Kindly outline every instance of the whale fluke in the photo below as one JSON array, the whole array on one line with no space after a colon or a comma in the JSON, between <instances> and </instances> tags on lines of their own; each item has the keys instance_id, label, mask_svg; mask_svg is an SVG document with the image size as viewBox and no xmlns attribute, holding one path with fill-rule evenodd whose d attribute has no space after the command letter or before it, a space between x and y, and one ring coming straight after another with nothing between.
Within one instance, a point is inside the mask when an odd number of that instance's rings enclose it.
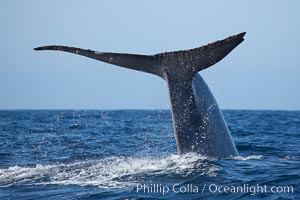
<instances>
[{"instance_id":1,"label":"whale fluke","mask_svg":"<svg viewBox=\"0 0 300 200\"><path fill-rule=\"evenodd\" d=\"M176 66L178 64L192 67L192 73L198 72L211 66L223 59L227 55L237 46L243 41L244 41L243 37L245 36L246 32L242 32L242 33L235 35L229 37L200 47L188 50L184 50L171 52L167 52L154 55L161 60L166 60L170 62L176 62Z\"/></svg>"},{"instance_id":2,"label":"whale fluke","mask_svg":"<svg viewBox=\"0 0 300 200\"><path fill-rule=\"evenodd\" d=\"M223 59L227 55L244 40L245 32L197 48L188 50L168 52L151 55L143 55L120 53L100 52L73 47L52 45L34 48L34 50L54 50L72 53L98 60L104 62L123 67L153 74L163 78L168 84L175 135L178 151L180 155L190 152L195 152L205 156L214 157L220 157L237 156L238 152L232 139L230 132L216 101L213 96L209 88L198 72L211 66Z\"/></svg>"},{"instance_id":3,"label":"whale fluke","mask_svg":"<svg viewBox=\"0 0 300 200\"><path fill-rule=\"evenodd\" d=\"M34 50L51 50L62 51L77 54L83 56L84 56L104 62L123 67L136 70L145 72L155 74L154 70L152 66L154 61L153 56L139 55L132 54L116 53L104 52L100 52L73 47L54 45L49 45L51 46L46 46L34 48Z\"/></svg>"},{"instance_id":4,"label":"whale fluke","mask_svg":"<svg viewBox=\"0 0 300 200\"><path fill-rule=\"evenodd\" d=\"M73 47L56 45L42 46L33 49L37 51L44 50L51 50L62 51L88 57L100 61L123 67L135 70L149 73L157 75L165 79L165 74L163 70L162 65L171 65L174 67L178 65L182 66L189 67L188 71L191 74L198 72L209 67L218 62L233 50L237 46L244 40L243 38L246 33L244 32L239 34L231 36L225 39L214 42L201 47L188 50L175 51L171 52L166 52L153 55L144 55L121 53L101 52L95 51L88 49L84 49ZM178 70L184 70L183 68Z\"/></svg>"}]
</instances>

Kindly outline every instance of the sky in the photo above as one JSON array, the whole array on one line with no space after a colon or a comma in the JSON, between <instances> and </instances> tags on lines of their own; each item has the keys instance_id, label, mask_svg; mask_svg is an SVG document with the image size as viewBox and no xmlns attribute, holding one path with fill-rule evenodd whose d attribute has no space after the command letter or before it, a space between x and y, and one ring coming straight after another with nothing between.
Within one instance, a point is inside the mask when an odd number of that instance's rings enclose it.
<instances>
[{"instance_id":1,"label":"sky","mask_svg":"<svg viewBox=\"0 0 300 200\"><path fill-rule=\"evenodd\" d=\"M210 1L192 0L188 1L162 0L147 1L133 0L124 1L118 0L103 1L51 0L46 1L34 0L19 1L15 0L0 0L0 54L0 109L170 109L167 85L165 81L153 75L126 69L67 53L50 51L35 52L32 48L44 45L65 45L101 51L142 54L151 55L156 53L194 48L242 32L246 31L245 41L220 62L210 68L200 72L212 91L221 109L255 109L300 110L300 38L300 1L294 0L255 0L241 1L237 0L219 1L214 0Z\"/></svg>"}]
</instances>

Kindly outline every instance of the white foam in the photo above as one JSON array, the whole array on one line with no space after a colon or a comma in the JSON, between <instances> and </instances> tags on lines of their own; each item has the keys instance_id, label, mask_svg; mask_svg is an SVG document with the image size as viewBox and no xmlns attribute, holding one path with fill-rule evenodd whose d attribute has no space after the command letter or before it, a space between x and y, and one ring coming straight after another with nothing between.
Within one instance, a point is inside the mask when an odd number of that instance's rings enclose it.
<instances>
[{"instance_id":1,"label":"white foam","mask_svg":"<svg viewBox=\"0 0 300 200\"><path fill-rule=\"evenodd\" d=\"M180 157L176 155L172 155L165 158L143 158L121 157L112 157L99 160L93 160L77 162L68 164L48 165L37 165L33 167L26 167L14 166L7 169L0 169L0 187L6 187L15 184L54 184L65 185L74 184L84 186L91 185L106 188L121 188L130 186L135 183L143 181L145 176L162 175L166 174L167 175L173 174L181 176L186 176L193 172L200 169L199 173L214 176L218 173L219 169L218 167L211 164L207 164L206 158L188 154L188 155Z\"/></svg>"},{"instance_id":2,"label":"white foam","mask_svg":"<svg viewBox=\"0 0 300 200\"><path fill-rule=\"evenodd\" d=\"M251 155L247 156L238 156L233 158L233 159L238 160L244 160L242 161L256 159L261 159L264 157L261 155Z\"/></svg>"}]
</instances>

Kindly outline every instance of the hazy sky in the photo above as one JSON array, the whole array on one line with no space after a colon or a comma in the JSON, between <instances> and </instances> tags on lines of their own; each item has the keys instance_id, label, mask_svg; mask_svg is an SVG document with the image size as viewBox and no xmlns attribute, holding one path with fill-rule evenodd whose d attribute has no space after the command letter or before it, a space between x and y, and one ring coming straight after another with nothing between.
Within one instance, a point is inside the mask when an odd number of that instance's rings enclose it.
<instances>
[{"instance_id":1,"label":"hazy sky","mask_svg":"<svg viewBox=\"0 0 300 200\"><path fill-rule=\"evenodd\" d=\"M0 54L0 109L170 109L167 85L163 80L155 76L118 67L75 55L53 51L36 52L31 49L37 46L55 44L74 46L100 51L123 52L152 55L160 52L194 48L241 32L246 31L245 41L219 63L207 70L200 72L213 92L222 109L300 109L300 38L300 1L283 0L215 1L191 1L161 0L151 1L131 0L125 1L119 0L99 1L52 0L47 1L35 0L18 1L14 0L0 0Z\"/></svg>"}]
</instances>

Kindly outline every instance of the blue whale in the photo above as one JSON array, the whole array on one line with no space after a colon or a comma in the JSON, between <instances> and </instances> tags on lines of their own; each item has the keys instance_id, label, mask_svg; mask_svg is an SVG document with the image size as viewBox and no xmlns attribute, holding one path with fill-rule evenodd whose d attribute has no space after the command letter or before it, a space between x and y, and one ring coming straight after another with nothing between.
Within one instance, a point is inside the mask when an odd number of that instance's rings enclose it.
<instances>
[{"instance_id":1,"label":"blue whale","mask_svg":"<svg viewBox=\"0 0 300 200\"><path fill-rule=\"evenodd\" d=\"M172 115L176 141L179 156L190 152L194 152L209 157L217 157L221 158L233 156L238 156L238 152L234 143L227 125L215 99L209 88L198 72L207 68L218 62L222 59L244 40L245 32L208 44L201 47L188 50L161 53L153 55L142 55L119 53L101 52L72 47L53 45L34 48L34 50L52 50L63 51L76 54L119 66L156 75L164 79L168 84Z\"/></svg>"}]
</instances>

